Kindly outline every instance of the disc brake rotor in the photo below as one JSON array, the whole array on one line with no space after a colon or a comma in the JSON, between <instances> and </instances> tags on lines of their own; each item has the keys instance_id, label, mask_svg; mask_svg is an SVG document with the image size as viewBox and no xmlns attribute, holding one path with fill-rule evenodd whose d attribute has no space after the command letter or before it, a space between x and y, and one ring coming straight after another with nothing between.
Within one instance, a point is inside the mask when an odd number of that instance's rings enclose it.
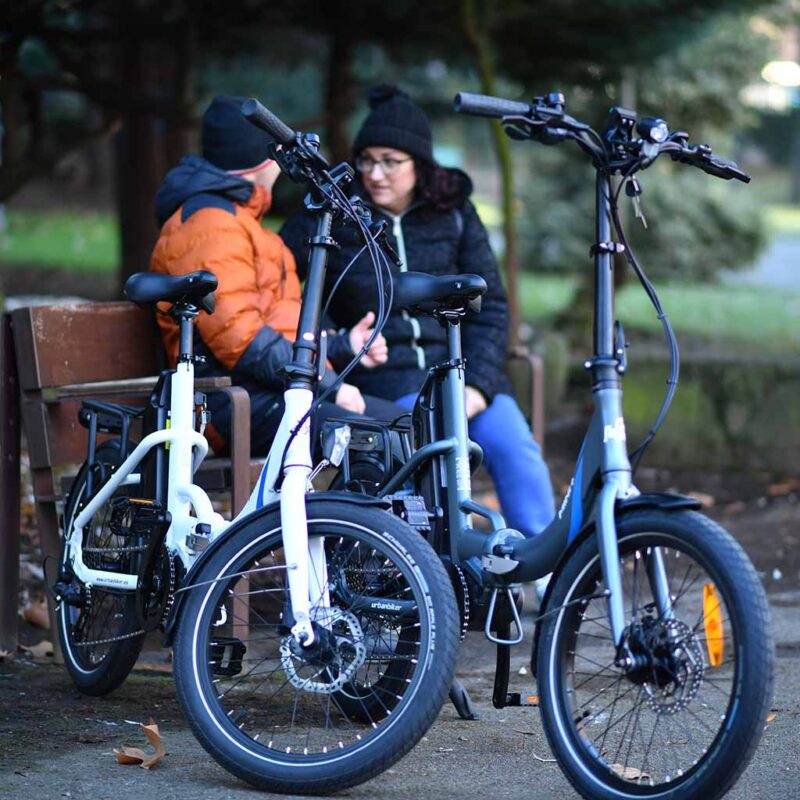
<instances>
[{"instance_id":1,"label":"disc brake rotor","mask_svg":"<svg viewBox=\"0 0 800 800\"><path fill-rule=\"evenodd\" d=\"M282 666L289 681L295 688L314 693L327 694L341 690L344 685L352 680L366 659L367 652L362 628L356 616L350 612L333 608L320 608L312 610L312 620L326 632L331 651L323 663L306 653L291 634L282 639L280 649Z\"/></svg>"},{"instance_id":2,"label":"disc brake rotor","mask_svg":"<svg viewBox=\"0 0 800 800\"><path fill-rule=\"evenodd\" d=\"M696 635L687 624L676 619L660 620L650 633L647 644L649 651L656 654L669 652L668 666L660 666L656 669L669 673L669 680L643 681L642 687L651 710L658 714L675 714L685 709L697 695L702 683L704 672L704 664L702 650Z\"/></svg>"}]
</instances>

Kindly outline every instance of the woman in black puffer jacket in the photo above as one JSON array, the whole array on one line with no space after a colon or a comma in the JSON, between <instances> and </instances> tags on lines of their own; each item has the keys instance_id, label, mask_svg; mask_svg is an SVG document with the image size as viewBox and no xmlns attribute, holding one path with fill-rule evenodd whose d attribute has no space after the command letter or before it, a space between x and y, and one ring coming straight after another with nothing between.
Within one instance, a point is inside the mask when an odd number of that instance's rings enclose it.
<instances>
[{"instance_id":1,"label":"woman in black puffer jacket","mask_svg":"<svg viewBox=\"0 0 800 800\"><path fill-rule=\"evenodd\" d=\"M484 450L484 461L494 481L508 525L532 537L549 522L555 510L549 473L525 420L514 399L504 370L508 345L508 315L507 300L485 230L469 197L472 187L469 178L460 170L444 169L434 162L430 125L424 112L396 87L382 86L370 92L371 109L354 142L355 163L362 177L356 190L368 201L374 216L389 221L389 240L408 269L438 274L475 273L485 278L488 288L479 314L469 314L462 325L463 354L466 360L466 396L470 435ZM410 409L430 366L446 359L446 333L435 319L393 309L383 331L390 352L387 364L371 369L357 368L348 379L363 392L392 400ZM374 270L366 252L351 267L331 300L329 314L336 327L348 329L378 306ZM326 290L331 289L363 244L354 225L339 225L332 232L341 249L330 251ZM295 255L301 279L307 267L308 254L303 241L314 233L314 218L305 210L290 218L279 233Z\"/></svg>"}]
</instances>

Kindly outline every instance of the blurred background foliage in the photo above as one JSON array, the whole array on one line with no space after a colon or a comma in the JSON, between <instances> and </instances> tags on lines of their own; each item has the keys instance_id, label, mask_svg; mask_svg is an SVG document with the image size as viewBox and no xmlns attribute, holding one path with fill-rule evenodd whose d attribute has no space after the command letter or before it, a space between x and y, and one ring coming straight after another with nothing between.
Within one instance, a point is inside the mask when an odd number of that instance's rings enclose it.
<instances>
[{"instance_id":1,"label":"blurred background foliage","mask_svg":"<svg viewBox=\"0 0 800 800\"><path fill-rule=\"evenodd\" d=\"M662 162L641 177L647 231L635 220L623 193L622 204L632 243L653 277L701 282L753 263L767 240L763 204L790 200L794 160L788 142L799 140L800 116L793 101L780 111L742 102L742 89L760 81L759 72L796 24L796 0L708 0L701 4L684 0L503 0L376 1L312 0L308 2L229 0L223 5L206 0L19 0L5 9L0 30L0 108L3 128L0 202L7 201L7 227L0 241L0 264L79 263L83 251L87 270L107 259L119 285L127 274L146 267L156 232L151 200L166 170L184 154L197 149L198 118L212 96L220 92L257 96L295 127L320 131L329 156L348 158L350 140L364 112L365 89L381 81L399 82L432 116L440 160L467 169L475 180L476 197L504 266L513 303L519 299L518 273L588 276L594 192L591 171L575 149L511 144L485 121L454 116L449 105L456 90L488 91L520 99L555 89L566 93L569 112L600 127L610 105L619 104L662 118L755 172L753 187L731 186ZM277 192L274 213L281 217L296 208L301 191L284 180ZM71 212L47 236L31 214ZM77 233L80 213L91 211L87 234ZM570 280L557 295L579 292L581 281ZM104 218L110 231L97 233Z\"/></svg>"},{"instance_id":2,"label":"blurred background foliage","mask_svg":"<svg viewBox=\"0 0 800 800\"><path fill-rule=\"evenodd\" d=\"M654 282L681 341L686 376L672 414L648 458L671 467L759 468L796 475L800 423L787 404L800 385L800 58L800 0L426 0L270 0L15 0L0 5L0 293L116 298L127 274L147 268L157 232L152 200L165 172L187 152L198 152L200 115L215 93L257 96L295 129L320 132L326 153L336 160L350 157L350 142L366 110L366 89L382 82L398 83L428 112L433 123L438 160L465 169L475 181L474 198L502 265L512 311L512 330L545 357L548 432L574 431L561 440L563 453L578 447L586 402L586 377L580 365L591 340L587 327L592 280L594 174L580 152L569 146L549 148L509 141L496 123L454 115L451 98L459 89L524 100L556 89L566 94L568 112L600 129L611 105L661 117L754 175L750 186L719 181L663 160L640 176L645 230L623 192L619 206L633 247ZM617 313L633 343L624 410L632 442L647 431L662 397L666 368L660 321L622 259L617 260ZM276 228L301 200L302 188L280 180L267 224Z\"/></svg>"}]
</instances>

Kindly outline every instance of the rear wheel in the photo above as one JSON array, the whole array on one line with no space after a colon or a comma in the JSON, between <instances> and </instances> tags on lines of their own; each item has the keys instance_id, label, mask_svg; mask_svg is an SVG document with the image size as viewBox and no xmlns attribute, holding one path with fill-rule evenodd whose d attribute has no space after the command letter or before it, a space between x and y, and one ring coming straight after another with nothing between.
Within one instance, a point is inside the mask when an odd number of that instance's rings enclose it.
<instances>
[{"instance_id":1,"label":"rear wheel","mask_svg":"<svg viewBox=\"0 0 800 800\"><path fill-rule=\"evenodd\" d=\"M557 759L576 789L586 798L660 798L672 800L694 797L712 800L725 794L747 765L759 741L771 699L774 654L765 594L753 567L738 544L719 526L695 512L665 512L651 510L628 513L618 520L619 552L627 628L625 639L629 661L624 668L618 665L604 598L587 599L605 590L595 536L583 542L558 576L548 605L553 608L572 603L543 620L537 666L544 728ZM666 613L660 613L654 577L662 563L667 582Z\"/></svg>"},{"instance_id":2,"label":"rear wheel","mask_svg":"<svg viewBox=\"0 0 800 800\"><path fill-rule=\"evenodd\" d=\"M57 610L60 642L65 664L77 688L84 693L97 696L109 693L123 682L135 664L143 643L144 633L138 623L134 593L84 585L71 570L69 553L62 542L60 593L62 598ZM98 511L84 528L82 542L84 564L92 568L120 572L135 572L142 544L126 535L125 522L114 501L129 496L130 489L122 486ZM84 464L71 487L64 515L65 537L72 530L74 519L91 498L89 488L89 466ZM91 492L96 493L119 464L120 442L112 441L101 444L96 450L96 465L92 471Z\"/></svg>"},{"instance_id":3,"label":"rear wheel","mask_svg":"<svg viewBox=\"0 0 800 800\"><path fill-rule=\"evenodd\" d=\"M327 793L360 783L390 766L418 742L438 713L451 685L458 642L458 620L454 597L441 563L427 543L409 526L384 511L333 501L308 504L309 541L323 540L327 574L318 576L327 593L313 599L311 611L317 642L306 651L290 633L291 612L279 512L273 509L224 540L193 581L180 614L175 645L174 669L179 700L196 736L212 756L228 770L259 788L280 792Z\"/></svg>"}]
</instances>

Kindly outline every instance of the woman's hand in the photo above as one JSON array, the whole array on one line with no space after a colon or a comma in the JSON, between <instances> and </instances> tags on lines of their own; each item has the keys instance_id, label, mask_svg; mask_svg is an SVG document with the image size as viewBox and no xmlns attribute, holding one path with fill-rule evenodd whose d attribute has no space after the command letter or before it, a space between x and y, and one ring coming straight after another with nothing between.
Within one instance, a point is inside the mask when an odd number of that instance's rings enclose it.
<instances>
[{"instance_id":1,"label":"woman's hand","mask_svg":"<svg viewBox=\"0 0 800 800\"><path fill-rule=\"evenodd\" d=\"M466 408L467 418L470 419L483 411L487 408L487 401L483 394L478 390L473 387L468 385L465 390Z\"/></svg>"},{"instance_id":2,"label":"woman's hand","mask_svg":"<svg viewBox=\"0 0 800 800\"><path fill-rule=\"evenodd\" d=\"M345 409L359 414L363 414L365 410L365 401L359 389L352 385L345 383L339 388L336 394L335 404Z\"/></svg>"},{"instance_id":3,"label":"woman's hand","mask_svg":"<svg viewBox=\"0 0 800 800\"><path fill-rule=\"evenodd\" d=\"M370 311L350 330L348 336L350 345L354 354L359 352L371 335L375 317L374 313ZM377 366L386 362L388 358L388 348L384 336L379 334L359 363L368 368Z\"/></svg>"}]
</instances>

